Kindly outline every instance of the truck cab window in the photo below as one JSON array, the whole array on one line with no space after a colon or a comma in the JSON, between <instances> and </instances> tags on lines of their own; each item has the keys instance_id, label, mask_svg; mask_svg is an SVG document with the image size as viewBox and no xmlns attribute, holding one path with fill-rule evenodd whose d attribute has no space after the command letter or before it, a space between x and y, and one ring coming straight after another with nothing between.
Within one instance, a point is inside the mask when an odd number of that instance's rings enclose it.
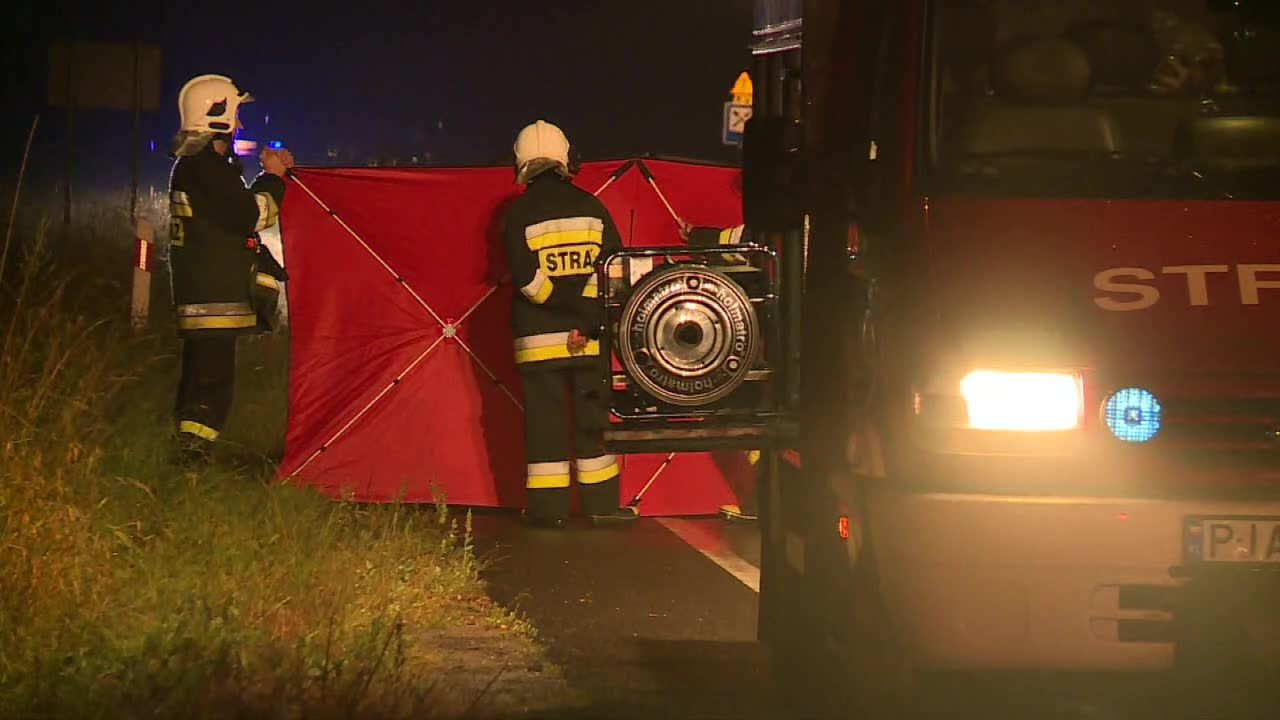
<instances>
[{"instance_id":1,"label":"truck cab window","mask_svg":"<svg viewBox=\"0 0 1280 720\"><path fill-rule=\"evenodd\" d=\"M951 190L1060 196L1157 197L1272 199L1280 192L1280 16L1274 4L1251 0L1228 4L1198 0L1146 0L1122 3L1094 0L939 0L931 14L935 41L933 143L937 149L933 178Z\"/></svg>"}]
</instances>

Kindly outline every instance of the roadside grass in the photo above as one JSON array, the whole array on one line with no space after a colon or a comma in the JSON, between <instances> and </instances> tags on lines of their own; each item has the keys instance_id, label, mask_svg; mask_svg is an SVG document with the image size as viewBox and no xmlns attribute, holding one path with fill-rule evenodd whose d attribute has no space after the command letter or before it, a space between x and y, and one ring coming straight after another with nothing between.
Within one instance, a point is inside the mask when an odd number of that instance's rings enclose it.
<instances>
[{"instance_id":1,"label":"roadside grass","mask_svg":"<svg viewBox=\"0 0 1280 720\"><path fill-rule=\"evenodd\" d=\"M274 334L241 342L236 409L223 451L210 468L187 472L170 463L172 394L176 383L176 343L166 327L139 338L127 324L127 269L104 274L98 259L106 231L83 230L50 243L54 234L44 225L27 233L9 257L11 269L0 281L0 717L433 717L449 698L436 681L443 659L430 642L433 631L473 625L529 636L530 628L486 599L470 543L470 516L454 517L445 509L398 505L369 507L330 502L307 490L271 482L283 440L287 339Z\"/></svg>"}]
</instances>

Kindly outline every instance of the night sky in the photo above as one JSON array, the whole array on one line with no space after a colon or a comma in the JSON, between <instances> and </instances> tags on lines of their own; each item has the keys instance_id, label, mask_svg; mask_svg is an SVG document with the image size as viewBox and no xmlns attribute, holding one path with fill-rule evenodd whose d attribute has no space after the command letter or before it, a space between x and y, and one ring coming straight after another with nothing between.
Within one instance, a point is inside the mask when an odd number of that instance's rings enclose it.
<instances>
[{"instance_id":1,"label":"night sky","mask_svg":"<svg viewBox=\"0 0 1280 720\"><path fill-rule=\"evenodd\" d=\"M303 164L335 164L326 153L330 147L363 157L409 157L429 152L436 163L487 164L508 160L514 135L522 125L540 116L561 125L585 160L653 153L733 162L737 153L718 142L722 105L738 72L747 67L751 6L750 0L497 0L329 3L281 2L231 4L212 12L209 3L78 3L21 1L4 32L6 86L5 139L0 145L3 184L11 184L33 114L42 111L31 191L50 190L59 180L65 146L65 111L45 109L46 45L56 39L159 43L164 54L164 103L160 111L143 115L143 145L156 140L156 151L145 154L143 187L164 181L170 161L163 155L177 123L176 94L184 81L201 73L225 73L259 99L242 114L248 135L258 140L281 139ZM115 188L128 182L130 117L125 113L82 112L76 122L77 180Z\"/></svg>"}]
</instances>

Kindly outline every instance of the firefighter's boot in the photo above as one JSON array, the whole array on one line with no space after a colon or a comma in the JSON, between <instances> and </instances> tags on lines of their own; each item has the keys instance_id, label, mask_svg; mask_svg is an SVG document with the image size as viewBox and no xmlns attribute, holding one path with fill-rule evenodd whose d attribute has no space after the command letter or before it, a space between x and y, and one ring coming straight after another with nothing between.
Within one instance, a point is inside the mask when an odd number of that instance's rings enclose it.
<instances>
[{"instance_id":1,"label":"firefighter's boot","mask_svg":"<svg viewBox=\"0 0 1280 720\"><path fill-rule=\"evenodd\" d=\"M186 433L179 433L176 440L176 446L174 450L174 463L185 468L196 468L209 464L212 454L212 443L196 436Z\"/></svg>"},{"instance_id":2,"label":"firefighter's boot","mask_svg":"<svg viewBox=\"0 0 1280 720\"><path fill-rule=\"evenodd\" d=\"M531 513L526 509L521 511L521 520L523 524L530 527L559 530L566 528L567 524L567 519L563 517L545 517Z\"/></svg>"},{"instance_id":3,"label":"firefighter's boot","mask_svg":"<svg viewBox=\"0 0 1280 720\"><path fill-rule=\"evenodd\" d=\"M639 518L638 510L630 507L621 507L611 512L600 514L591 514L590 517L594 526L602 526L625 525L631 523Z\"/></svg>"}]
</instances>

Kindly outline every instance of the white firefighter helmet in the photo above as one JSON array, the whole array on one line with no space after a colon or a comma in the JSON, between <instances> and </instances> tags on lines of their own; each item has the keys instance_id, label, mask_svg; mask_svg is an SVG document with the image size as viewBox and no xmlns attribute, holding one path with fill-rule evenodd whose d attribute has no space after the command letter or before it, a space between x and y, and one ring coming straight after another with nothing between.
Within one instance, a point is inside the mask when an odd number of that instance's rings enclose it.
<instances>
[{"instance_id":1,"label":"white firefighter helmet","mask_svg":"<svg viewBox=\"0 0 1280 720\"><path fill-rule=\"evenodd\" d=\"M523 128L518 135L514 146L517 174L517 182L523 183L547 169L553 168L563 174L569 174L569 155L570 145L564 133L556 125L539 120Z\"/></svg>"},{"instance_id":2,"label":"white firefighter helmet","mask_svg":"<svg viewBox=\"0 0 1280 720\"><path fill-rule=\"evenodd\" d=\"M182 132L232 134L238 128L237 115L240 105L253 101L252 96L239 90L230 79L224 76L211 74L196 77L186 83L180 92L178 101L181 119Z\"/></svg>"}]
</instances>

